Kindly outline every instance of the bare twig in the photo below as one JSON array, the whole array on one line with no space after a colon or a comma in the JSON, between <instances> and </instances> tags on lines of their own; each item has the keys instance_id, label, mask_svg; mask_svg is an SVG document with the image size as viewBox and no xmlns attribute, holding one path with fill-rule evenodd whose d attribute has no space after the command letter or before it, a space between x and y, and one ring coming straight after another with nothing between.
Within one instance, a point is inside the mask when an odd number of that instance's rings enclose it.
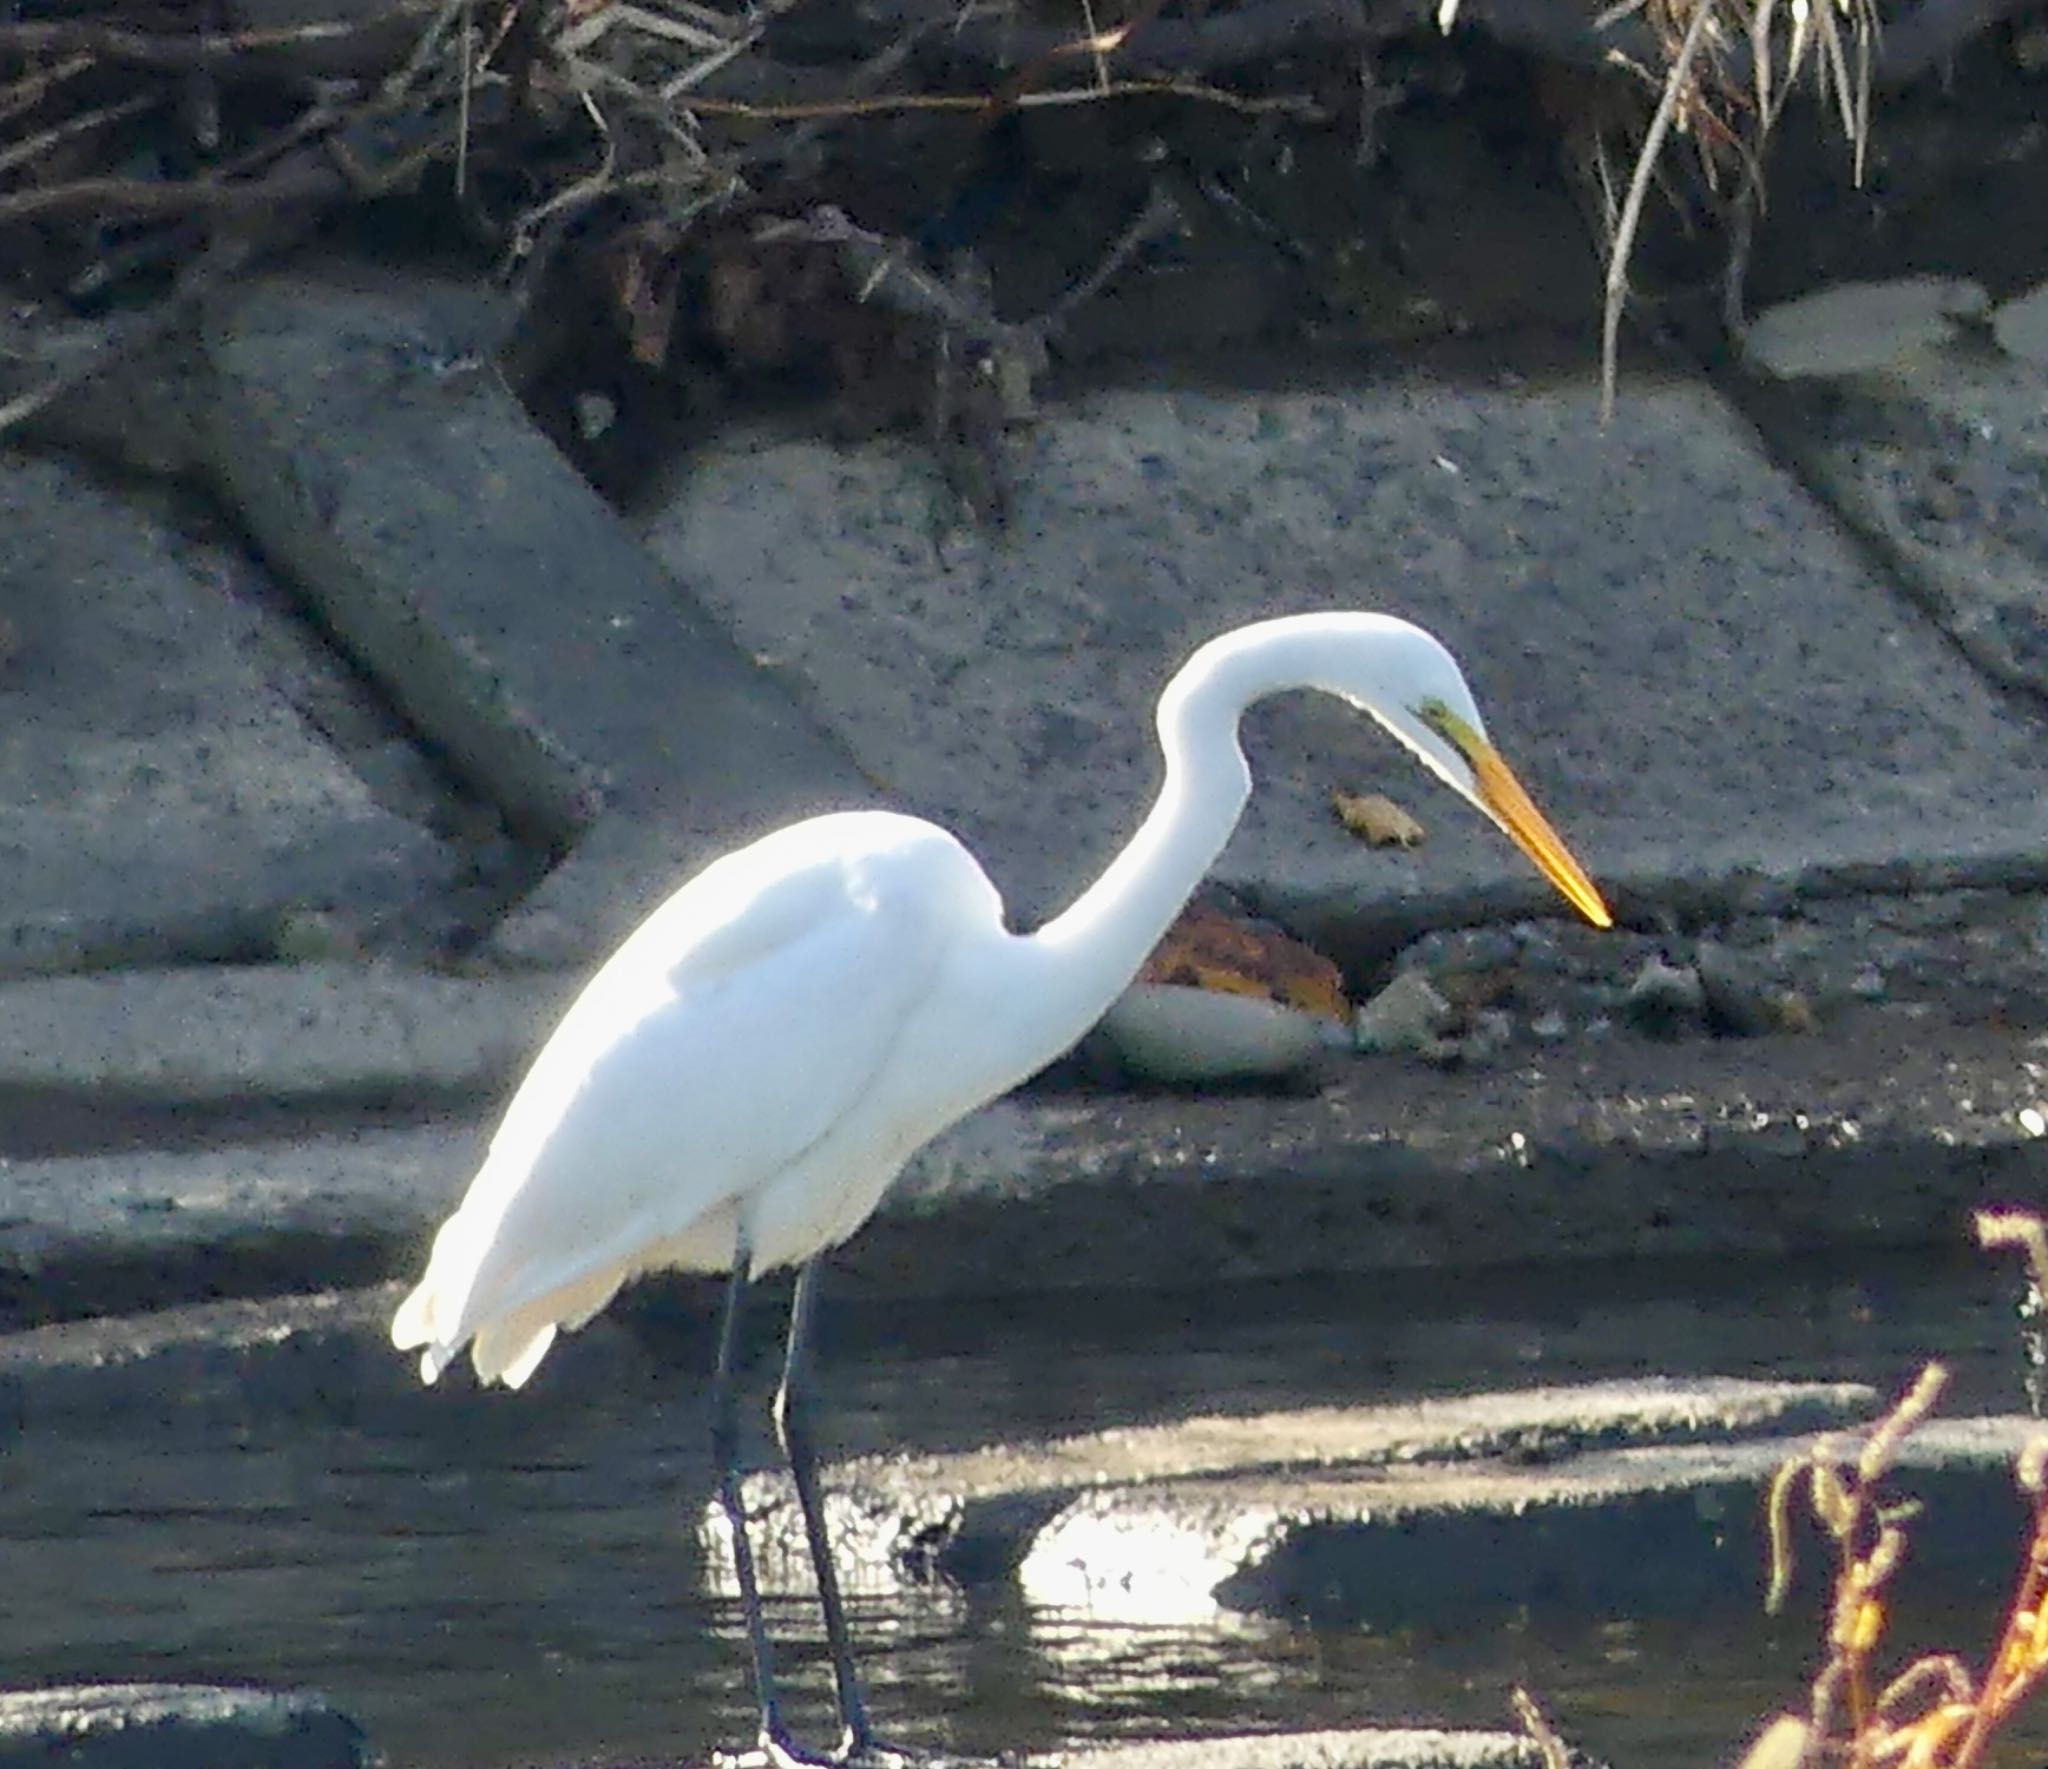
<instances>
[{"instance_id":1,"label":"bare twig","mask_svg":"<svg viewBox=\"0 0 2048 1769\"><path fill-rule=\"evenodd\" d=\"M628 0L614 0L613 4L571 25L556 38L556 48L567 55L580 56L589 53L603 38L620 29L630 29L642 35L678 44L697 53L716 54L745 46L750 41L758 40L762 28L733 30L731 20L720 21L724 28L706 26Z\"/></svg>"},{"instance_id":2,"label":"bare twig","mask_svg":"<svg viewBox=\"0 0 2048 1769\"><path fill-rule=\"evenodd\" d=\"M308 168L259 180L224 184L202 180L156 181L116 178L90 178L0 196L0 223L82 214L133 219L262 213L336 194L347 187L333 170Z\"/></svg>"},{"instance_id":3,"label":"bare twig","mask_svg":"<svg viewBox=\"0 0 2048 1769\"><path fill-rule=\"evenodd\" d=\"M1044 344L1146 244L1182 223L1180 207L1164 189L1154 189L1139 214L1115 238L1093 270L1030 321L1001 320L984 298L973 295L958 282L941 278L923 264L910 244L861 227L837 206L821 206L800 219L766 222L754 234L764 242L804 241L834 246L858 301L876 303L984 344L1000 345L1026 355L1042 355Z\"/></svg>"},{"instance_id":4,"label":"bare twig","mask_svg":"<svg viewBox=\"0 0 2048 1769\"><path fill-rule=\"evenodd\" d=\"M1104 29L1098 46L1114 52L1126 73L1193 74L1267 62L1281 56L1369 46L1376 38L1397 36L1410 27L1407 0L1361 15L1357 0L1244 0L1241 4L1197 17L1163 16L1161 8L1146 7L1131 21ZM767 35L766 52L791 62L812 63L865 54L887 37L908 30L926 34L952 67L1010 76L1044 60L1092 58L1098 45L1088 34L1018 16L1010 7L963 15L953 0L874 0L860 7L800 10ZM1605 53L1569 0L1499 0L1516 14L1540 14L1539 32L1568 20L1570 46L1556 51L1571 60L1596 61Z\"/></svg>"},{"instance_id":5,"label":"bare twig","mask_svg":"<svg viewBox=\"0 0 2048 1769\"><path fill-rule=\"evenodd\" d=\"M161 102L161 96L153 91L133 95L118 102L83 112L37 133L23 138L0 150L0 174L13 171L68 141L72 141L157 108Z\"/></svg>"},{"instance_id":6,"label":"bare twig","mask_svg":"<svg viewBox=\"0 0 2048 1769\"><path fill-rule=\"evenodd\" d=\"M384 44L399 26L414 16L409 8L397 8L361 20L319 21L294 26L220 33L156 34L76 20L0 24L0 54L26 57L49 54L90 56L96 60L169 70L204 68L253 78L270 77L282 61L313 48L367 43ZM378 61L389 61L391 55L380 51Z\"/></svg>"},{"instance_id":7,"label":"bare twig","mask_svg":"<svg viewBox=\"0 0 2048 1769\"><path fill-rule=\"evenodd\" d=\"M1094 270L1062 294L1034 323L1041 338L1054 336L1080 307L1099 293L1147 243L1178 230L1187 220L1178 202L1163 186L1154 184L1140 213L1120 232Z\"/></svg>"},{"instance_id":8,"label":"bare twig","mask_svg":"<svg viewBox=\"0 0 2048 1769\"><path fill-rule=\"evenodd\" d=\"M1538 1750L1546 1769L1571 1769L1571 1753L1534 1698L1524 1688L1517 1686L1511 1692L1511 1703L1519 1723Z\"/></svg>"},{"instance_id":9,"label":"bare twig","mask_svg":"<svg viewBox=\"0 0 2048 1769\"><path fill-rule=\"evenodd\" d=\"M1616 391L1620 323L1627 296L1627 265L1640 224L1643 204L1664 141L1684 95L1694 58L1698 55L1714 10L1707 0L1694 0L1693 14L1664 84L1662 96L1644 137L1617 224L1608 260L1603 311L1601 413L1603 423L1612 418Z\"/></svg>"},{"instance_id":10,"label":"bare twig","mask_svg":"<svg viewBox=\"0 0 2048 1769\"><path fill-rule=\"evenodd\" d=\"M691 108L704 114L762 121L810 119L827 120L922 112L993 114L1001 101L993 94L931 93L900 93L861 98L841 98L781 104L699 97L691 100ZM1300 94L1246 95L1183 79L1123 79L1104 87L1060 88L1023 93L1010 102L1016 109L1043 109L1145 96L1166 96L1223 107L1247 115L1286 114L1313 118L1322 114L1314 101Z\"/></svg>"},{"instance_id":11,"label":"bare twig","mask_svg":"<svg viewBox=\"0 0 2048 1769\"><path fill-rule=\"evenodd\" d=\"M171 217L259 215L297 207L317 213L320 206L340 199L366 197L396 189L455 145L454 120L439 109L390 117L368 107L291 151L263 177L238 179L221 176L173 181L91 178L0 195L0 223L81 213L137 219ZM502 106L502 92L492 87L476 94L476 104L490 103L493 121Z\"/></svg>"},{"instance_id":12,"label":"bare twig","mask_svg":"<svg viewBox=\"0 0 2048 1769\"><path fill-rule=\"evenodd\" d=\"M38 67L11 84L0 88L0 123L33 110L45 102L58 88L91 69L95 64L92 55L75 53L62 60Z\"/></svg>"},{"instance_id":13,"label":"bare twig","mask_svg":"<svg viewBox=\"0 0 2048 1769\"><path fill-rule=\"evenodd\" d=\"M469 0L464 0L458 37L460 62L459 71L459 105L456 155L454 171L454 191L459 198L467 193L471 127L471 102L476 76L476 30L472 20Z\"/></svg>"},{"instance_id":14,"label":"bare twig","mask_svg":"<svg viewBox=\"0 0 2048 1769\"><path fill-rule=\"evenodd\" d=\"M469 0L441 0L402 63L383 82L380 95L388 101L395 101L413 89L440 60L442 46L459 20L466 15Z\"/></svg>"}]
</instances>

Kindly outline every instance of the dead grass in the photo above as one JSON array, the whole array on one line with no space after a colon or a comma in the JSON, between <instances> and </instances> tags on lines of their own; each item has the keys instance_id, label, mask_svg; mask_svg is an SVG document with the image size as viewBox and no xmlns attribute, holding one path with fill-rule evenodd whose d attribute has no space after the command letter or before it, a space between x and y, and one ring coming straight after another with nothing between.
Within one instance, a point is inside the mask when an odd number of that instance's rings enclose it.
<instances>
[{"instance_id":1,"label":"dead grass","mask_svg":"<svg viewBox=\"0 0 2048 1769\"><path fill-rule=\"evenodd\" d=\"M1767 1516L1770 1570L1766 1609L1779 1610L1795 1578L1797 1518L1802 1511L1826 1543L1834 1565L1823 1621L1823 1660L1803 1708L1771 1716L1740 1760L1738 1769L1980 1769L1999 1730L2048 1682L2048 1424L2030 1440L2015 1462L2015 1480L2031 1511L2013 1583L1987 1649L1975 1666L1959 1651L1928 1652L1888 1670L1886 1649L1895 1611L1893 1585L1906 1560L1918 1502L1893 1489L1901 1449L1933 1413L1948 1379L1942 1365L1930 1363L1894 1405L1865 1434L1828 1433L1782 1466L1768 1491ZM2025 1318L2037 1316L2048 1294L2048 1223L2024 1210L1979 1212L1975 1225L1981 1247L2020 1250L2028 1268ZM1534 1701L1518 1688L1512 1698L1517 1718L1548 1769L1565 1769L1573 1756Z\"/></svg>"},{"instance_id":2,"label":"dead grass","mask_svg":"<svg viewBox=\"0 0 2048 1769\"><path fill-rule=\"evenodd\" d=\"M1625 192L1616 197L1611 179L1603 181L1608 242L1602 341L1602 418L1611 415L1616 392L1619 331L1629 292L1628 270L1648 194L1667 153L1684 143L1709 190L1725 195L1729 245L1724 317L1739 331L1750 231L1766 197L1765 170L1769 140L1795 91L1810 85L1851 148L1853 181L1861 184L1869 141L1873 65L1880 22L1874 0L1620 0L1597 21L1604 31L1631 17L1642 17L1667 54L1661 70L1615 56L1658 95L1637 147Z\"/></svg>"},{"instance_id":3,"label":"dead grass","mask_svg":"<svg viewBox=\"0 0 2048 1769\"><path fill-rule=\"evenodd\" d=\"M1153 0L898 0L845 13L858 27L833 57L777 60L777 33L801 10L808 29L832 10L804 0L352 0L330 20L238 33L131 27L135 0L92 0L58 20L0 25L0 256L25 243L42 269L27 293L115 309L123 285L194 297L251 259L291 246L327 213L408 187L438 164L481 234L502 242L507 280L526 289L569 240L588 250L630 238L672 254L723 213L791 222L836 199L821 169L858 152L857 121L929 112L983 117L1139 100L1317 117L1316 103L1289 83L1317 58L1348 57L1363 71L1418 16L1415 1L1245 0L1218 8ZM1878 0L1619 0L1600 14L1533 9L1561 61L1621 67L1640 89L1641 105L1591 156L1607 259L1603 325L1603 410L1612 410L1630 267L1652 191L1684 161L1720 205L1729 240L1726 310L1738 327L1750 229L1765 200L1767 146L1795 91L1812 90L1849 144L1858 179L1869 133ZM162 136L184 169L174 177L132 177L138 144ZM1459 29L1457 0L1437 0L1437 25Z\"/></svg>"},{"instance_id":4,"label":"dead grass","mask_svg":"<svg viewBox=\"0 0 2048 1769\"><path fill-rule=\"evenodd\" d=\"M1743 1760L1742 1769L1894 1769L1978 1769L1995 1734L2048 1678L2048 1429L2028 1444L2014 1472L2033 1515L2012 1591L1989 1649L1975 1668L1958 1652L1921 1654L1887 1676L1880 1668L1893 1614L1892 1584L1904 1561L1917 1504L1888 1491L1901 1447L1932 1412L1948 1378L1932 1363L1859 1445L1829 1436L1783 1467L1770 1493L1771 1608L1782 1603L1794 1572L1793 1517L1799 1500L1826 1539L1835 1564L1824 1633L1825 1658L1804 1713L1785 1713L1770 1721ZM2048 1235L2040 1218L2021 1212L1986 1212L1976 1218L1979 1242L1987 1248L2017 1248L2025 1254L2033 1294L2048 1295Z\"/></svg>"}]
</instances>

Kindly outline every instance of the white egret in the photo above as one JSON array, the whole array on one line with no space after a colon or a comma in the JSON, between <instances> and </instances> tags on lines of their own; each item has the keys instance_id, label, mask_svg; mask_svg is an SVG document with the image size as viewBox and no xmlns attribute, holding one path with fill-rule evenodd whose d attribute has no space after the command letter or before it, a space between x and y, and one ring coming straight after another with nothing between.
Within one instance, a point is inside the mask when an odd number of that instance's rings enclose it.
<instances>
[{"instance_id":1,"label":"white egret","mask_svg":"<svg viewBox=\"0 0 2048 1769\"><path fill-rule=\"evenodd\" d=\"M805 1404L805 1365L820 1256L867 1220L912 1153L943 1128L1006 1091L1070 1047L1130 982L1231 834L1251 788L1237 727L1248 705L1283 689L1322 689L1371 714L1441 780L1498 824L1589 921L1611 925L1601 896L1494 749L1458 664L1433 637L1403 620L1376 614L1322 612L1253 624L1203 645L1165 688L1157 709L1165 785L1132 841L1070 907L1030 935L1008 931L998 891L960 841L927 821L881 810L825 815L784 828L709 865L648 916L574 1001L516 1093L467 1195L436 1236L428 1269L391 1324L395 1346L422 1349L421 1376L429 1383L467 1346L479 1379L523 1385L561 1330L586 1324L631 1277L660 1267L731 1273L713 1381L713 1440L756 1678L762 1746L772 1759L801 1758L781 1720L741 1502L733 1378L737 1333L749 1282L778 1267L799 1267L776 1417L815 1564L844 1735L838 1760L875 1756L821 1513Z\"/></svg>"}]
</instances>

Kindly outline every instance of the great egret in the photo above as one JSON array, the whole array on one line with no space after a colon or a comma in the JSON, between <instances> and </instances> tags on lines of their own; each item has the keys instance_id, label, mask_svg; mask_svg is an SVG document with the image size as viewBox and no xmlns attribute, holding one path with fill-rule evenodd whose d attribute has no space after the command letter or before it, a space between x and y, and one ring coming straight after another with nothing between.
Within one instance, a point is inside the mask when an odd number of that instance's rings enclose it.
<instances>
[{"instance_id":1,"label":"great egret","mask_svg":"<svg viewBox=\"0 0 2048 1769\"><path fill-rule=\"evenodd\" d=\"M1381 614L1320 612L1252 624L1203 645L1165 688L1156 712L1166 780L1134 839L1069 908L1031 935L1008 931L999 894L971 854L947 831L907 815L866 810L802 820L710 864L654 911L592 978L533 1063L461 1205L438 1232L425 1276L397 1310L391 1336L431 1384L467 1344L479 1379L523 1385L562 1328L580 1328L633 1276L664 1267L731 1273L715 1367L712 1436L755 1674L762 1747L771 1759L803 1759L781 1721L741 1500L733 1376L738 1328L750 1280L782 1266L799 1267L776 1415L814 1561L844 1736L837 1760L870 1758L878 1751L854 1667L819 1500L803 1379L821 1255L865 1222L912 1153L942 1129L1012 1087L1072 1045L1132 980L1233 830L1251 787L1237 726L1248 705L1282 689L1319 688L1371 714L1440 779L1497 823L1589 921L1612 925L1599 893L1492 746L1461 670L1440 643L1413 624Z\"/></svg>"}]
</instances>

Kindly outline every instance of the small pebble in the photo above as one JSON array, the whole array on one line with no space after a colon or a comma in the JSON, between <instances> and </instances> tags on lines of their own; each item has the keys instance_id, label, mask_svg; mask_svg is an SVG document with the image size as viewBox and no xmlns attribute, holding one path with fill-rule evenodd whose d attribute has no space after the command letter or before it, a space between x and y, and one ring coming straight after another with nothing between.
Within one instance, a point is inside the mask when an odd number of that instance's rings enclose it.
<instances>
[{"instance_id":1,"label":"small pebble","mask_svg":"<svg viewBox=\"0 0 2048 1769\"><path fill-rule=\"evenodd\" d=\"M1776 997L1774 1003L1774 1013L1778 1029L1789 1033L1806 1034L1817 1032L1820 1028L1819 1014L1809 999L1799 992L1788 990Z\"/></svg>"},{"instance_id":2,"label":"small pebble","mask_svg":"<svg viewBox=\"0 0 2048 1769\"><path fill-rule=\"evenodd\" d=\"M332 911L306 909L286 912L277 925L273 943L275 960L282 963L293 964L359 960L365 956L360 932Z\"/></svg>"},{"instance_id":3,"label":"small pebble","mask_svg":"<svg viewBox=\"0 0 2048 1769\"><path fill-rule=\"evenodd\" d=\"M1498 1010L1485 1010L1475 1016L1470 1029L1457 1043L1460 1060L1466 1063L1484 1063L1492 1060L1508 1048L1513 1039L1514 1022L1508 1013Z\"/></svg>"},{"instance_id":4,"label":"small pebble","mask_svg":"<svg viewBox=\"0 0 2048 1769\"><path fill-rule=\"evenodd\" d=\"M1699 974L1690 966L1673 966L1656 954L1647 959L1629 988L1622 1004L1624 1015L1641 1030L1653 1037L1676 1039L1689 1030L1697 1029L1703 1021L1705 998Z\"/></svg>"},{"instance_id":5,"label":"small pebble","mask_svg":"<svg viewBox=\"0 0 2048 1769\"><path fill-rule=\"evenodd\" d=\"M1777 1029L1776 993L1759 962L1718 942L1701 939L1696 952L1697 974L1709 1027L1717 1036L1758 1037Z\"/></svg>"},{"instance_id":6,"label":"small pebble","mask_svg":"<svg viewBox=\"0 0 2048 1769\"><path fill-rule=\"evenodd\" d=\"M1452 971L1497 970L1513 967L1522 957L1522 945L1510 930L1496 927L1430 931L1404 949L1395 963L1398 971L1405 973L1423 970L1438 976Z\"/></svg>"},{"instance_id":7,"label":"small pebble","mask_svg":"<svg viewBox=\"0 0 2048 1769\"><path fill-rule=\"evenodd\" d=\"M1376 1052L1406 1050L1429 1052L1436 1050L1453 1016L1449 1002L1419 970L1405 970L1354 1014L1353 1042L1359 1051Z\"/></svg>"}]
</instances>

